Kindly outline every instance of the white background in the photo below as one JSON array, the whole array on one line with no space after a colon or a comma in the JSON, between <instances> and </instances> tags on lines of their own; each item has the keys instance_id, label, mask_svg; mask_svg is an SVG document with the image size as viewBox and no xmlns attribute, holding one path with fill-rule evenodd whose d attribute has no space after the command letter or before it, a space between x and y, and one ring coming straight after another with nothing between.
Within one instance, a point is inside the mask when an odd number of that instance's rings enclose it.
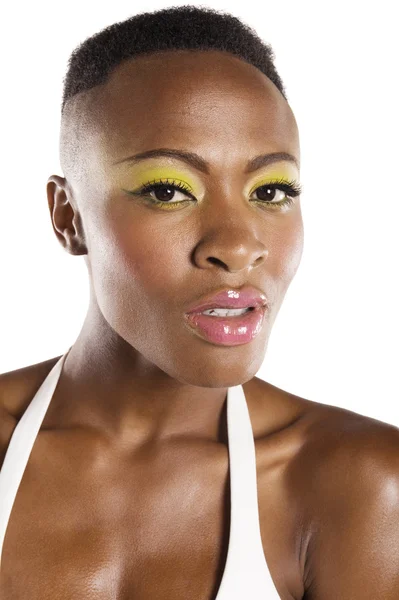
<instances>
[{"instance_id":1,"label":"white background","mask_svg":"<svg viewBox=\"0 0 399 600\"><path fill-rule=\"evenodd\" d=\"M393 2L287 2L228 2L202 3L233 14L254 28L263 40L271 44L276 56L275 64L283 81L299 127L301 146L301 181L305 190L301 199L305 231L305 245L301 265L287 293L273 329L265 360L257 376L293 393L318 402L335 405L399 426L398 339L398 235L399 231L398 148L398 66L399 46ZM46 195L46 182L49 174L63 175L58 162L58 143L62 82L70 53L82 40L110 24L141 12L184 3L114 1L103 3L71 0L67 2L2 2L0 12L1 108L1 217L0 374L62 354L72 345L82 326L89 299L87 271L82 257L72 257L63 250L52 231Z\"/></svg>"}]
</instances>

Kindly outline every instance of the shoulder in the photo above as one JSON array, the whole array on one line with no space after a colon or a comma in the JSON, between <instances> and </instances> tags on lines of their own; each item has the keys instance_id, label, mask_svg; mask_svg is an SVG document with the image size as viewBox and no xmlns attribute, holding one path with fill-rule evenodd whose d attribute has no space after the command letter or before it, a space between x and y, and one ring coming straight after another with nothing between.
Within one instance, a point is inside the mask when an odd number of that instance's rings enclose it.
<instances>
[{"instance_id":1,"label":"shoulder","mask_svg":"<svg viewBox=\"0 0 399 600\"><path fill-rule=\"evenodd\" d=\"M0 412L8 414L16 418L20 418L29 403L50 371L61 356L57 356L41 362L15 369L11 371L0 373Z\"/></svg>"},{"instance_id":2,"label":"shoulder","mask_svg":"<svg viewBox=\"0 0 399 600\"><path fill-rule=\"evenodd\" d=\"M58 356L47 360L0 374L0 470L3 463L6 452L13 432L19 420L35 394L50 371L61 356Z\"/></svg>"},{"instance_id":3,"label":"shoulder","mask_svg":"<svg viewBox=\"0 0 399 600\"><path fill-rule=\"evenodd\" d=\"M307 503L313 515L323 511L329 507L336 511L347 508L349 497L358 498L359 494L367 492L383 495L392 484L399 484L399 428L391 424L336 406L311 401L288 394L301 408L299 426L300 443L293 459L293 468L301 471L301 495L306 498Z\"/></svg>"},{"instance_id":4,"label":"shoulder","mask_svg":"<svg viewBox=\"0 0 399 600\"><path fill-rule=\"evenodd\" d=\"M308 464L312 479L318 476L322 478L329 470L333 470L340 466L360 468L362 464L370 470L375 461L379 462L382 469L384 464L388 467L399 467L399 428L393 425L344 408L303 398L255 377L252 384L257 387L257 400L263 398L262 409L264 414L269 408L287 419L287 425L291 422L296 425L297 433L301 435L301 441L296 458L302 467Z\"/></svg>"},{"instance_id":5,"label":"shoulder","mask_svg":"<svg viewBox=\"0 0 399 600\"><path fill-rule=\"evenodd\" d=\"M347 598L383 597L390 600L399 597L399 427L347 410L327 405L317 409L307 431L306 440L296 458L295 467L300 476L297 492L301 502L304 528L302 532L303 550L303 580L308 600Z\"/></svg>"},{"instance_id":6,"label":"shoulder","mask_svg":"<svg viewBox=\"0 0 399 600\"><path fill-rule=\"evenodd\" d=\"M339 407L328 405L318 405L313 418L309 422L306 444L303 449L302 459L308 463L311 470L308 481L318 482L318 493L325 493L329 491L345 489L347 494L352 492L357 493L360 486L372 485L376 488L378 482L382 483L389 473L399 473L399 428L391 424ZM339 497L335 494L333 502L339 502Z\"/></svg>"},{"instance_id":7,"label":"shoulder","mask_svg":"<svg viewBox=\"0 0 399 600\"><path fill-rule=\"evenodd\" d=\"M306 600L321 600L380 598L391 600L399 598L399 427L346 409L301 398L265 383L259 384L266 394L274 393L283 405L296 407L297 418L284 429L271 434L277 439L279 450L288 460L280 461L283 466L283 480L286 497L284 521L296 514L291 537L296 539L297 557ZM264 451L270 454L272 446L267 444Z\"/></svg>"},{"instance_id":8,"label":"shoulder","mask_svg":"<svg viewBox=\"0 0 399 600\"><path fill-rule=\"evenodd\" d=\"M309 600L361 599L375 597L391 600L398 599L399 573L399 429L394 426L340 407L320 403L303 398L258 379L250 384L257 387L256 398L259 409L252 414L261 414L263 422L257 442L259 509L263 538L267 540L279 539L286 549L284 553L274 552L272 544L264 550L280 564L284 561L294 575L291 595ZM382 588L385 594L377 593Z\"/></svg>"}]
</instances>

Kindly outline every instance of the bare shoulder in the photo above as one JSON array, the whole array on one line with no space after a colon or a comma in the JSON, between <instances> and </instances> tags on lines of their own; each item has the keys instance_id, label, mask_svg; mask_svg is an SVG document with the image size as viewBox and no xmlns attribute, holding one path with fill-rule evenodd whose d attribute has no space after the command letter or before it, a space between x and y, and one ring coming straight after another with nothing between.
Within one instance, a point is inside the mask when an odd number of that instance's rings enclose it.
<instances>
[{"instance_id":1,"label":"bare shoulder","mask_svg":"<svg viewBox=\"0 0 399 600\"><path fill-rule=\"evenodd\" d=\"M399 463L398 447L399 441L399 428L392 424L381 421L344 408L303 398L255 377L252 384L258 389L258 398L267 398L262 407L263 413L269 408L274 411L279 411L279 416L286 416L287 422L300 425L302 440L301 448L297 458L301 461L305 460L309 462L313 469L319 465L320 473L323 474L328 465L345 464L351 465L355 461L365 461L368 465L373 459L387 461L387 467L392 460L396 467ZM312 477L318 472L312 471Z\"/></svg>"},{"instance_id":2,"label":"bare shoulder","mask_svg":"<svg viewBox=\"0 0 399 600\"><path fill-rule=\"evenodd\" d=\"M292 414L292 424L270 436L277 436L279 452L285 451L288 461L279 461L283 466L284 511L278 523L279 531L284 523L291 518L290 539L295 539L299 569L298 597L314 600L381 598L392 600L399 598L399 427L346 409L301 398L268 384L258 384L268 396L271 392L284 405L297 407ZM271 487L266 479L265 498L269 496ZM265 456L272 448L270 443L265 446Z\"/></svg>"},{"instance_id":3,"label":"bare shoulder","mask_svg":"<svg viewBox=\"0 0 399 600\"><path fill-rule=\"evenodd\" d=\"M327 524L327 514L335 516L347 513L353 499L354 504L359 503L362 497L375 498L397 493L397 502L399 508L399 427L355 412L347 409L302 398L254 377L253 385L258 389L257 399L263 399L261 412L268 420L270 412L278 416L271 429L265 436L265 454L270 453L272 437L277 439L279 452L288 460L278 461L284 464L285 480L290 492L301 504L303 523L307 523L309 528L308 535ZM329 523L335 523L333 517Z\"/></svg>"},{"instance_id":4,"label":"bare shoulder","mask_svg":"<svg viewBox=\"0 0 399 600\"><path fill-rule=\"evenodd\" d=\"M297 407L293 414L299 417L293 421L297 426L300 442L294 461L294 468L300 468L303 491L307 496L309 502L314 497L316 505L320 506L320 495L324 495L323 502L328 502L328 498L333 498L335 507L341 501L345 501L345 494L341 493L343 489L358 492L360 484L375 486L392 474L399 475L399 428L393 425L338 406L321 403L296 396L278 388L274 388L276 394L291 406ZM334 497L334 487L338 492ZM267 388L270 391L270 383Z\"/></svg>"},{"instance_id":5,"label":"bare shoulder","mask_svg":"<svg viewBox=\"0 0 399 600\"><path fill-rule=\"evenodd\" d=\"M393 425L360 415L343 413L329 410L332 420L324 419L316 425L306 450L303 493L307 501L308 515L306 535L306 546L303 576L306 600L328 600L338 598L381 598L392 600L399 597L399 429Z\"/></svg>"},{"instance_id":6,"label":"bare shoulder","mask_svg":"<svg viewBox=\"0 0 399 600\"><path fill-rule=\"evenodd\" d=\"M308 483L317 481L320 491L328 492L334 485L340 490L342 484L348 490L358 491L360 483L375 485L376 481L390 473L395 472L399 474L399 428L391 424L340 407L313 402L314 410L307 429L306 443L303 447L301 459L309 464L308 477ZM334 501L340 500L336 497Z\"/></svg>"},{"instance_id":7,"label":"bare shoulder","mask_svg":"<svg viewBox=\"0 0 399 600\"><path fill-rule=\"evenodd\" d=\"M371 504L382 506L388 497L396 494L396 501L399 508L399 428L391 424L338 407L326 405L317 411L317 415L311 422L307 434L307 439L298 458L303 475L303 486L301 491L307 499L315 535L339 524L349 523L351 518L360 514L364 507L364 519Z\"/></svg>"},{"instance_id":8,"label":"bare shoulder","mask_svg":"<svg viewBox=\"0 0 399 600\"><path fill-rule=\"evenodd\" d=\"M23 413L32 398L52 368L61 357L59 356L44 361L6 372L0 373L0 412L13 416L18 419Z\"/></svg>"},{"instance_id":9,"label":"bare shoulder","mask_svg":"<svg viewBox=\"0 0 399 600\"><path fill-rule=\"evenodd\" d=\"M10 371L6 372L0 373L0 469L1 467L13 432L19 420L42 383L52 368L60 357L56 357L44 361Z\"/></svg>"},{"instance_id":10,"label":"bare shoulder","mask_svg":"<svg viewBox=\"0 0 399 600\"><path fill-rule=\"evenodd\" d=\"M308 506L319 507L323 495L323 506L328 502L328 498L334 498L335 506L345 499L340 490L358 490L360 485L374 485L378 479L399 471L399 427L355 412L348 409L303 398L255 377L251 383L258 406L257 415L261 424L257 427L264 432L265 442L279 435L279 447L283 450L285 442L292 450L289 454L288 472L292 474L292 483L301 487L293 491L305 499ZM269 451L271 445L266 443L265 448ZM334 487L339 492L334 497Z\"/></svg>"},{"instance_id":11,"label":"bare shoulder","mask_svg":"<svg viewBox=\"0 0 399 600\"><path fill-rule=\"evenodd\" d=\"M299 422L297 450L285 471L285 480L290 497L294 497L298 516L297 527L300 548L299 557L306 600L377 597L398 598L399 588L399 428L391 424L339 407L301 399L299 403L307 408Z\"/></svg>"}]
</instances>

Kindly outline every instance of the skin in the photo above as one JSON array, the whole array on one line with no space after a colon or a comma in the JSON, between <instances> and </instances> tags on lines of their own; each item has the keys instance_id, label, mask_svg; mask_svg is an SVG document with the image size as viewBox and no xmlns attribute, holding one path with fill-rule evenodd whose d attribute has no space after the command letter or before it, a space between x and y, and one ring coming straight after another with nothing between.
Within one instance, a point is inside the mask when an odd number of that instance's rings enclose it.
<instances>
[{"instance_id":1,"label":"skin","mask_svg":"<svg viewBox=\"0 0 399 600\"><path fill-rule=\"evenodd\" d=\"M250 190L278 172L299 179L298 170L289 163L279 163L246 176L243 171L248 160L259 154L284 150L299 159L298 129L291 108L271 81L251 65L223 53L195 54L180 52L129 61L119 67L105 86L93 93L89 103L95 115L85 130L90 167L84 177L71 172L70 179L51 176L48 185L48 197L54 231L68 253L84 255L90 278L90 303L85 323L68 356L64 367L73 388L72 414L81 421L93 423L105 431L130 438L132 426L139 442L151 435L163 436L186 432L206 434L224 402L228 387L253 379L263 361L271 328L289 285L298 268L303 248L303 226L299 201L286 213L260 206L248 200ZM226 348L203 341L186 329L183 323L183 312L204 294L229 286L237 288L250 284L266 292L270 308L261 333L248 345ZM172 211L153 208L126 194L123 189L134 190L159 174L166 177L169 173L192 187L198 202ZM185 149L198 153L212 165L208 176L179 161L165 158L151 159L134 166L114 163L139 151L167 147Z\"/></svg>"},{"instance_id":2,"label":"skin","mask_svg":"<svg viewBox=\"0 0 399 600\"><path fill-rule=\"evenodd\" d=\"M54 232L67 253L83 256L89 273L90 301L84 324L65 361L63 370L34 448L14 506L3 551L0 592L3 599L22 598L26 588L31 599L82 597L89 599L216 598L226 560L229 500L225 400L228 387L243 384L255 440L260 524L264 553L281 599L332 600L398 599L399 595L399 429L338 408L315 403L281 390L255 376L263 361L274 320L299 265L303 249L303 225L299 198L284 212L253 203L253 190L274 177L300 180L298 168L286 161L245 174L246 163L257 154L286 151L300 161L298 128L290 106L270 80L252 66L223 52L176 52L137 58L119 66L106 84L78 97L67 107L61 132L61 162L65 177L54 175L48 179L47 196ZM226 348L204 341L183 326L183 312L203 295L227 286L238 288L250 283L267 295L269 307L262 331L248 344ZM59 357L0 376L2 420L1 445L4 456L12 432L37 389ZM185 182L196 200L171 211L151 206L122 190L136 190L148 180L169 177ZM133 154L164 146L198 153L211 165L207 175L176 159L154 158L132 165L120 161ZM46 543L32 555L39 534Z\"/></svg>"}]
</instances>

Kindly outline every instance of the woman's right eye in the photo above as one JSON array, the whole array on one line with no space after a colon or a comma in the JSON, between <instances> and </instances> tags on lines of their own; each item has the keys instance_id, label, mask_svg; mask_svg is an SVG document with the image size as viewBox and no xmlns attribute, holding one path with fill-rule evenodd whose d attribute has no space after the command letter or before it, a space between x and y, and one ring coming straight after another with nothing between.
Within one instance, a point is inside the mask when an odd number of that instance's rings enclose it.
<instances>
[{"instance_id":1,"label":"woman's right eye","mask_svg":"<svg viewBox=\"0 0 399 600\"><path fill-rule=\"evenodd\" d=\"M163 204L167 205L172 204L183 204L195 199L192 193L192 189L182 182L173 180L171 182L167 180L159 180L155 181L149 182L134 192L127 190L123 190L128 193L140 197L147 198L150 202L158 205ZM180 200L175 200L176 196L176 193L186 197Z\"/></svg>"},{"instance_id":2,"label":"woman's right eye","mask_svg":"<svg viewBox=\"0 0 399 600\"><path fill-rule=\"evenodd\" d=\"M148 185L142 188L139 192L141 196L149 196L153 193L155 196L154 200L158 202L173 203L179 201L178 197L176 201L176 194L186 197L179 200L182 201L187 201L187 195L191 195L190 191L183 185L177 184L160 184L156 184Z\"/></svg>"}]
</instances>

